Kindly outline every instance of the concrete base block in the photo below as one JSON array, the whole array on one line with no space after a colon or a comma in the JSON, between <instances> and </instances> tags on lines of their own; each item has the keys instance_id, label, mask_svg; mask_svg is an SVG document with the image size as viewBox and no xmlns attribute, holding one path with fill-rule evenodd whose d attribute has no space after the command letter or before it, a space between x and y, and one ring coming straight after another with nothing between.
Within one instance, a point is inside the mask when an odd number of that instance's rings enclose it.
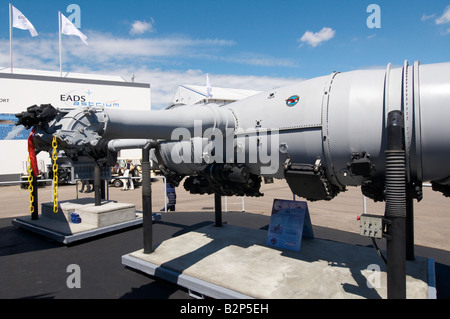
<instances>
[{"instance_id":1,"label":"concrete base block","mask_svg":"<svg viewBox=\"0 0 450 319\"><path fill-rule=\"evenodd\" d=\"M137 213L133 204L120 203L109 201L102 202L102 206L95 206L93 200L88 198L60 202L59 209L57 213L53 213L53 203L43 203L40 216L37 220L32 220L30 215L12 220L13 225L42 235L59 242L66 244L118 230L142 224L142 213ZM81 219L81 223L72 223L70 213L77 213ZM161 214L153 214L152 218L154 222L161 219Z\"/></svg>"},{"instance_id":2,"label":"concrete base block","mask_svg":"<svg viewBox=\"0 0 450 319\"><path fill-rule=\"evenodd\" d=\"M77 213L81 218L81 223L87 224L96 227L104 227L128 221L135 219L136 212L134 204L119 203L111 201L105 201L99 206L95 206L91 199L79 199L75 200L67 201L59 203L59 209L57 213L53 213L53 203L42 203L42 215L48 218L57 219L57 220L70 222L71 218L70 213Z\"/></svg>"},{"instance_id":3,"label":"concrete base block","mask_svg":"<svg viewBox=\"0 0 450 319\"><path fill-rule=\"evenodd\" d=\"M321 239L303 239L301 252L282 250L266 246L267 231L226 225L222 227L208 226L164 241L150 254L144 254L142 250L136 251L122 257L122 264L172 282L206 296L217 298L234 298L291 299L370 299L387 298L386 267L373 248L346 244ZM430 299L428 283L434 272L427 258L416 257L416 261L407 261L407 298ZM369 287L367 283L371 283L374 287Z\"/></svg>"}]
</instances>

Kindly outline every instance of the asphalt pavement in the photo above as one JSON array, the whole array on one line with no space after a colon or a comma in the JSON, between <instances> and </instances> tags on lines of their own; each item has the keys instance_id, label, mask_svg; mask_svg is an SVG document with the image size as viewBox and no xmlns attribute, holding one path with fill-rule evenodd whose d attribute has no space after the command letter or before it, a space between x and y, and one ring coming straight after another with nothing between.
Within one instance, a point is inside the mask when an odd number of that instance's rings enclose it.
<instances>
[{"instance_id":1,"label":"asphalt pavement","mask_svg":"<svg viewBox=\"0 0 450 319\"><path fill-rule=\"evenodd\" d=\"M0 299L136 299L165 299L192 300L192 296L184 288L126 267L121 262L121 256L143 248L143 230L141 225L88 239L69 245L65 245L49 240L43 236L12 226L13 218L26 215L26 191L19 190L18 186L0 187L0 200L2 204L0 219ZM190 199L189 195L179 191L180 205L176 212L162 213L162 219L153 225L153 241L155 245L167 239L213 223L214 217L213 202L210 197L197 197ZM233 225L258 229L267 229L270 219L271 202L284 194L287 198L293 196L282 186L276 184L267 187L265 202L252 204L254 199L245 200L245 212L242 211L243 204L241 200L229 199L227 210L223 212L223 222ZM415 250L416 255L435 259L437 299L450 299L450 254L448 250L448 224L444 226L442 237L446 243L442 245L426 242L431 233L422 238L421 223L417 223L416 230L417 235L420 240L416 241ZM371 246L369 239L338 225L325 225L326 218L314 217L315 212L321 212L312 203L310 209L313 224L314 234L318 238L356 245ZM109 195L120 200L136 201L136 209L140 209L140 187L132 191L122 191L112 188ZM164 202L160 193L162 183L155 183L153 188L154 204L154 211L158 211ZM80 274L80 287L70 287L74 266L78 267ZM77 193L74 186L70 186L61 191L68 193L62 197L90 196L94 195ZM45 201L49 187L40 189L40 200ZM356 206L360 211L362 202L358 196ZM259 210L262 204L267 207L264 213ZM19 204L16 197L25 199ZM344 217L343 224L350 224ZM335 204L334 209L343 209Z\"/></svg>"}]
</instances>

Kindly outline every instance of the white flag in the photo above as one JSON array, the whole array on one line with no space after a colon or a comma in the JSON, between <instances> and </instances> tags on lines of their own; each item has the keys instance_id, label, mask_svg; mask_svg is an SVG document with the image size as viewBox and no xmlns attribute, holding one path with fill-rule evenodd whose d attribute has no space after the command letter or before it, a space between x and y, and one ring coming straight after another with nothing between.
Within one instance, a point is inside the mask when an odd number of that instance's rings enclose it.
<instances>
[{"instance_id":1,"label":"white flag","mask_svg":"<svg viewBox=\"0 0 450 319\"><path fill-rule=\"evenodd\" d=\"M212 96L212 89L209 78L209 76L207 73L206 78L206 82L207 94L207 98L211 98Z\"/></svg>"},{"instance_id":2,"label":"white flag","mask_svg":"<svg viewBox=\"0 0 450 319\"><path fill-rule=\"evenodd\" d=\"M13 22L12 26L23 30L29 30L30 34L34 37L38 35L38 34L34 27L28 19L17 9L13 6L12 7Z\"/></svg>"},{"instance_id":3,"label":"white flag","mask_svg":"<svg viewBox=\"0 0 450 319\"><path fill-rule=\"evenodd\" d=\"M88 45L87 41L87 36L85 35L80 31L62 14L61 15L61 33L63 34L70 35L74 35L80 37L81 40L87 45Z\"/></svg>"}]
</instances>

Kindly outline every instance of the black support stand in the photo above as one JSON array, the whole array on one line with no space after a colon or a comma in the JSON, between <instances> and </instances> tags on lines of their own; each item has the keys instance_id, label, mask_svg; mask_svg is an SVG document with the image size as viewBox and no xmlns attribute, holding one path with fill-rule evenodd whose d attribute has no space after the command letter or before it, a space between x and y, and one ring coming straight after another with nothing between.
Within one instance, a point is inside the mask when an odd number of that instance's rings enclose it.
<instances>
[{"instance_id":1,"label":"black support stand","mask_svg":"<svg viewBox=\"0 0 450 319\"><path fill-rule=\"evenodd\" d=\"M221 227L222 225L222 209L221 196L217 194L214 195L215 207L215 226L217 227Z\"/></svg>"},{"instance_id":2,"label":"black support stand","mask_svg":"<svg viewBox=\"0 0 450 319\"><path fill-rule=\"evenodd\" d=\"M387 297L390 299L406 299L406 213L406 199L407 195L406 186L406 160L404 144L404 126L403 113L399 111L393 111L388 114L386 133L387 138L386 155L386 189L385 193L386 199L385 217L388 221L386 234L387 242Z\"/></svg>"},{"instance_id":3,"label":"black support stand","mask_svg":"<svg viewBox=\"0 0 450 319\"><path fill-rule=\"evenodd\" d=\"M107 198L106 190L108 186L107 184L107 180L101 180L101 198L102 200L106 200Z\"/></svg>"},{"instance_id":4,"label":"black support stand","mask_svg":"<svg viewBox=\"0 0 450 319\"><path fill-rule=\"evenodd\" d=\"M101 177L100 168L97 162L94 165L94 186L95 202L95 206L101 206Z\"/></svg>"},{"instance_id":5,"label":"black support stand","mask_svg":"<svg viewBox=\"0 0 450 319\"><path fill-rule=\"evenodd\" d=\"M415 260L414 245L414 208L413 197L411 193L411 190L407 190L406 205L406 259L410 261Z\"/></svg>"},{"instance_id":6,"label":"black support stand","mask_svg":"<svg viewBox=\"0 0 450 319\"><path fill-rule=\"evenodd\" d=\"M388 234L390 234L391 238L387 240L387 295L388 299L406 299L406 268L405 225L405 218L401 217L391 218L391 225L388 226Z\"/></svg>"},{"instance_id":7,"label":"black support stand","mask_svg":"<svg viewBox=\"0 0 450 319\"><path fill-rule=\"evenodd\" d=\"M152 216L152 200L151 187L150 164L150 145L147 146L142 149L142 194L143 216L143 228L144 254L149 254L153 252L153 232L152 225L153 221Z\"/></svg>"}]
</instances>

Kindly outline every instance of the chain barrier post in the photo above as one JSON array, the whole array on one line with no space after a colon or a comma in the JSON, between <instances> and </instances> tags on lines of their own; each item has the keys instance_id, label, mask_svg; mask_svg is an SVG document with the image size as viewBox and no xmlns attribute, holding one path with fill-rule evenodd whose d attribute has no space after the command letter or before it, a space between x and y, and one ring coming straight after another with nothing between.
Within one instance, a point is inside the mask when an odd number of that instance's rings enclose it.
<instances>
[{"instance_id":1,"label":"chain barrier post","mask_svg":"<svg viewBox=\"0 0 450 319\"><path fill-rule=\"evenodd\" d=\"M37 178L34 177L33 170L31 163L30 157L28 157L28 166L27 170L28 174L28 180L29 202L29 211L32 220L38 220L38 196L37 189L38 187L37 182Z\"/></svg>"},{"instance_id":2,"label":"chain barrier post","mask_svg":"<svg viewBox=\"0 0 450 319\"><path fill-rule=\"evenodd\" d=\"M31 215L32 220L38 220L38 184L37 180L39 173L38 166L37 166L35 150L34 143L34 135L36 128L34 126L29 136L27 141L28 151L28 165L27 169L28 175L29 204L29 211Z\"/></svg>"},{"instance_id":3,"label":"chain barrier post","mask_svg":"<svg viewBox=\"0 0 450 319\"><path fill-rule=\"evenodd\" d=\"M57 148L57 140L56 136L57 135L53 136L52 146L53 150L52 155L53 164L52 168L53 176L53 183L52 181L53 187L52 185L53 191L53 211L54 213L58 213L58 168L57 161L58 157Z\"/></svg>"}]
</instances>

